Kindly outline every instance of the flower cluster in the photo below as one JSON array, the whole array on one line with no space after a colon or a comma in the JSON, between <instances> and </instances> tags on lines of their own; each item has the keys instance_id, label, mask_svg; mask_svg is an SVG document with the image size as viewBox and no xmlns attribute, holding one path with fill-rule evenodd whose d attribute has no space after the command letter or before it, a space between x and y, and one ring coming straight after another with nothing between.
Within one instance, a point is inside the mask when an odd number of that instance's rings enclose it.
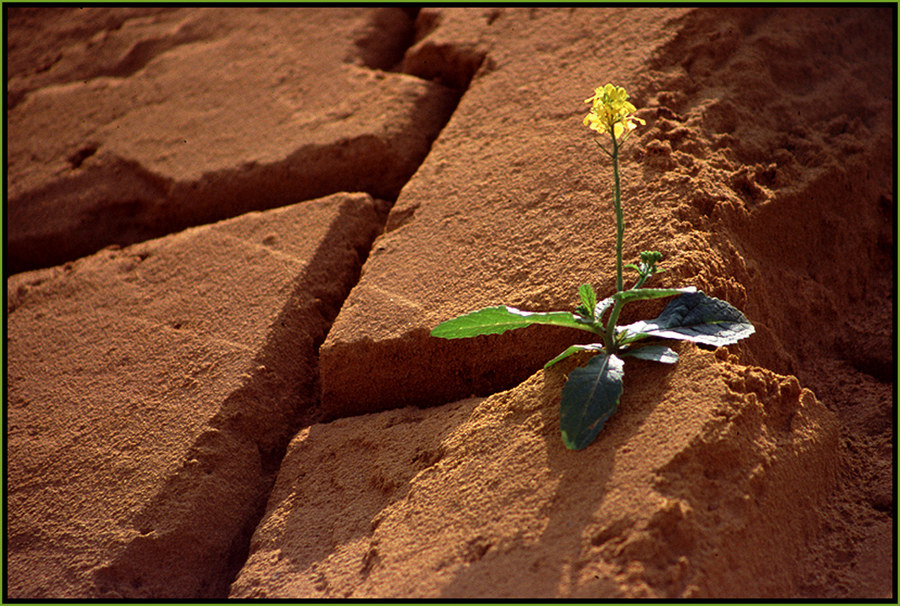
<instances>
[{"instance_id":1,"label":"flower cluster","mask_svg":"<svg viewBox=\"0 0 900 606\"><path fill-rule=\"evenodd\" d=\"M627 101L628 95L624 88L606 84L605 86L597 88L593 96L584 101L592 105L590 112L584 119L584 124L601 134L611 132L617 141L623 140L639 124L644 125L645 121L632 115L636 108Z\"/></svg>"}]
</instances>

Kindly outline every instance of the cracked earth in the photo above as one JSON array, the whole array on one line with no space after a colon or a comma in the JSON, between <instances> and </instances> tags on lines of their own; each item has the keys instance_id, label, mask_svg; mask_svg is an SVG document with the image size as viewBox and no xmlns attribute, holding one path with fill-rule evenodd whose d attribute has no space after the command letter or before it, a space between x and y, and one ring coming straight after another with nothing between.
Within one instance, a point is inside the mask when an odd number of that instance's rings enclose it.
<instances>
[{"instance_id":1,"label":"cracked earth","mask_svg":"<svg viewBox=\"0 0 900 606\"><path fill-rule=\"evenodd\" d=\"M893 598L895 250L892 8L183 8L7 8L6 409L8 597L21 599L122 598ZM694 285L741 308L758 329L751 339L717 351L683 344L674 368L630 360L619 410L590 448L570 453L561 445L557 415L560 389L577 358L544 372L542 363L579 339L562 328L542 327L457 342L429 338L431 327L460 313L501 303L532 310L571 309L584 281L602 294L614 289L614 234L608 169L583 125L584 99L607 80L627 87L646 125L634 134L622 162L627 259L654 248L666 256L658 286ZM655 311L650 304L626 312L625 323Z\"/></svg>"}]
</instances>

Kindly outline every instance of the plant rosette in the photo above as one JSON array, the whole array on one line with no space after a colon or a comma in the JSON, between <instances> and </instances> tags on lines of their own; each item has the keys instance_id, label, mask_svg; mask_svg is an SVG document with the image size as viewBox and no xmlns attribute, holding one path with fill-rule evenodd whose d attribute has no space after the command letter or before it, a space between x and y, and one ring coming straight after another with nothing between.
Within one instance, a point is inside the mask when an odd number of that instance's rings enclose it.
<instances>
[{"instance_id":1,"label":"plant rosette","mask_svg":"<svg viewBox=\"0 0 900 606\"><path fill-rule=\"evenodd\" d=\"M506 306L488 307L441 323L430 332L433 337L452 339L497 334L535 324L561 326L590 332L599 337L599 342L573 345L546 363L545 369L576 353L587 352L594 354L587 364L572 371L563 387L560 404L560 424L562 439L567 448L577 450L585 448L594 441L608 419L616 412L623 391L624 357L630 357L670 364L677 362L678 354L667 346L643 342L648 339L671 339L688 341L715 347L733 344L755 332L755 328L740 311L726 302L709 296L691 286L680 288L643 288L644 283L652 276L663 271L657 267L663 256L655 251L641 252L639 264L622 265L622 248L624 228L618 160L622 144L643 120L634 116L635 107L630 103L624 88L607 83L586 100L592 108L583 121L588 127L611 140L611 149L598 144L603 152L611 158L613 167L613 203L616 214L616 293L598 302L592 285L584 284L578 288L580 303L574 311L529 312ZM619 326L618 317L628 302L676 296L655 319ZM637 280L628 290L623 287L623 269L637 271Z\"/></svg>"}]
</instances>

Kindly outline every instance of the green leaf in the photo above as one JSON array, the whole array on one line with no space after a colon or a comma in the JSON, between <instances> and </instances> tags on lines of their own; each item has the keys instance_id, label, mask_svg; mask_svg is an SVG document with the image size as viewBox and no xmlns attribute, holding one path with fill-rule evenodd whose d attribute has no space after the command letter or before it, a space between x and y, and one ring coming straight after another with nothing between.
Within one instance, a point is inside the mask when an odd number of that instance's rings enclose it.
<instances>
[{"instance_id":1,"label":"green leaf","mask_svg":"<svg viewBox=\"0 0 900 606\"><path fill-rule=\"evenodd\" d=\"M671 296L688 293L693 293L697 292L696 287L692 287L662 289L652 288L643 288L627 290L616 293L613 298L621 301L625 303L635 300L642 300L666 297Z\"/></svg>"},{"instance_id":2,"label":"green leaf","mask_svg":"<svg viewBox=\"0 0 900 606\"><path fill-rule=\"evenodd\" d=\"M615 355L601 354L591 359L586 366L572 371L562 391L560 410L560 420L562 439L567 448L574 450L582 449L592 443L601 430L606 421L615 413L619 399L623 390L624 362Z\"/></svg>"},{"instance_id":3,"label":"green leaf","mask_svg":"<svg viewBox=\"0 0 900 606\"><path fill-rule=\"evenodd\" d=\"M668 347L656 345L649 345L627 351L624 355L646 360L661 362L662 363L673 364L678 361L678 354Z\"/></svg>"},{"instance_id":4,"label":"green leaf","mask_svg":"<svg viewBox=\"0 0 900 606\"><path fill-rule=\"evenodd\" d=\"M631 333L640 333L650 337L655 337L685 340L713 346L730 345L754 333L756 329L741 312L726 302L706 295L699 291L684 294L670 302L657 319L649 321L640 321L617 329L627 330Z\"/></svg>"},{"instance_id":5,"label":"green leaf","mask_svg":"<svg viewBox=\"0 0 900 606\"><path fill-rule=\"evenodd\" d=\"M507 306L498 306L481 309L441 323L431 331L431 336L449 339L474 337L480 335L497 334L535 324L553 325L579 329L593 332L591 325L571 312L531 312L523 311Z\"/></svg>"},{"instance_id":6,"label":"green leaf","mask_svg":"<svg viewBox=\"0 0 900 606\"><path fill-rule=\"evenodd\" d=\"M601 351L605 347L600 343L593 343L595 344L579 345L575 345L571 346L553 359L549 361L544 365L544 369L550 368L551 366L574 354L581 351Z\"/></svg>"},{"instance_id":7,"label":"green leaf","mask_svg":"<svg viewBox=\"0 0 900 606\"><path fill-rule=\"evenodd\" d=\"M595 292L590 284L583 284L578 289L581 305L575 312L593 320L593 314L597 303Z\"/></svg>"},{"instance_id":8,"label":"green leaf","mask_svg":"<svg viewBox=\"0 0 900 606\"><path fill-rule=\"evenodd\" d=\"M633 326L632 324L627 327L617 327L617 342L621 348L638 341L648 338L650 335L642 333L631 333L628 327Z\"/></svg>"}]
</instances>

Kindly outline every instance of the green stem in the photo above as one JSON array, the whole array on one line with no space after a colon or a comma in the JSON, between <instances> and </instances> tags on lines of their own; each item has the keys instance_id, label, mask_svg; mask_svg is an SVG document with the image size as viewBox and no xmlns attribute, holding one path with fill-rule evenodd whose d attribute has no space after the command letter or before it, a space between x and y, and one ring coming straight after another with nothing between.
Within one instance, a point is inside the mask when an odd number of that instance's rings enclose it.
<instances>
[{"instance_id":1,"label":"green stem","mask_svg":"<svg viewBox=\"0 0 900 606\"><path fill-rule=\"evenodd\" d=\"M618 163L618 158L619 144L613 131L612 137L613 143L613 149L612 158L614 173L614 204L616 215L616 224L617 228L616 239L616 286L617 292L623 291L623 273L622 256L624 225L624 220L621 202L620 177Z\"/></svg>"},{"instance_id":2,"label":"green stem","mask_svg":"<svg viewBox=\"0 0 900 606\"><path fill-rule=\"evenodd\" d=\"M624 304L623 299L616 299L605 328L604 343L608 353L613 354L617 351L615 330L617 323L618 317Z\"/></svg>"},{"instance_id":3,"label":"green stem","mask_svg":"<svg viewBox=\"0 0 900 606\"><path fill-rule=\"evenodd\" d=\"M641 287L649 277L649 274L641 274L638 280L635 284L636 285L632 286L631 290L637 289Z\"/></svg>"}]
</instances>

